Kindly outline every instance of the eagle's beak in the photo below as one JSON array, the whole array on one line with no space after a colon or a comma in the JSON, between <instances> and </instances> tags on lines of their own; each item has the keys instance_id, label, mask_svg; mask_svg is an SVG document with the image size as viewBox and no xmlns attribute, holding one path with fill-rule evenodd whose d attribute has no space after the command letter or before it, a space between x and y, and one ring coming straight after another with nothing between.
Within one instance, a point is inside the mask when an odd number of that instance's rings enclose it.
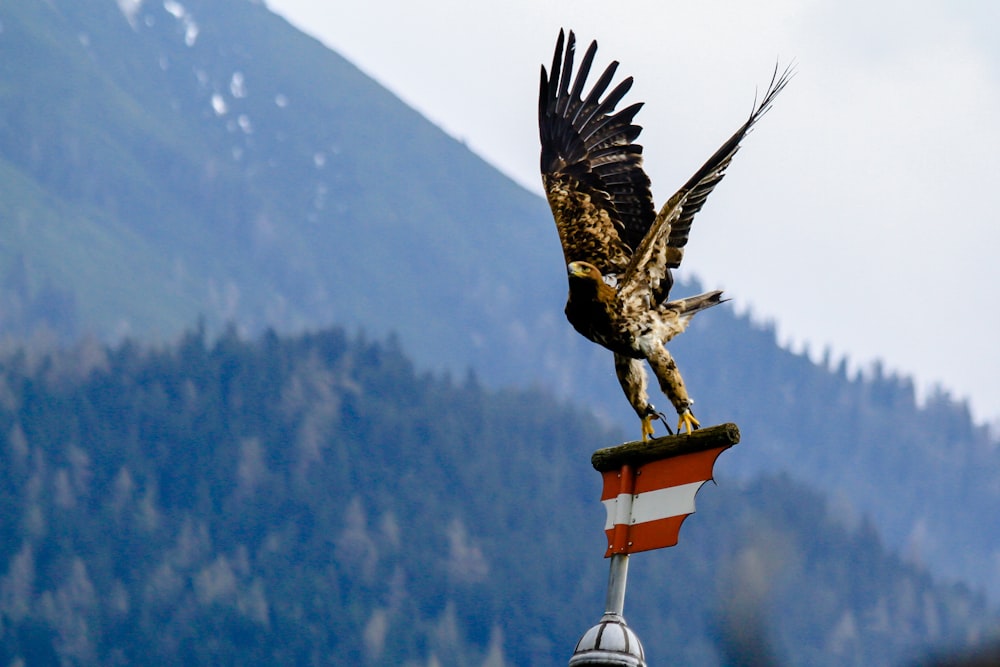
<instances>
[{"instance_id":1,"label":"eagle's beak","mask_svg":"<svg viewBox=\"0 0 1000 667\"><path fill-rule=\"evenodd\" d=\"M567 267L569 276L576 277L586 277L589 273L587 266L580 262L576 261L568 263Z\"/></svg>"}]
</instances>

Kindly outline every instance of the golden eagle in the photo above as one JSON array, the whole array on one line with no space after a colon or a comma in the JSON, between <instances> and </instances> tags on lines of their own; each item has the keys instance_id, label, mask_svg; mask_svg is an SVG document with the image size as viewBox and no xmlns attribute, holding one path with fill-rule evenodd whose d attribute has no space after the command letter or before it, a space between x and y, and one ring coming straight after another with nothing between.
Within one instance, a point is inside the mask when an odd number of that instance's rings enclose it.
<instances>
[{"instance_id":1,"label":"golden eagle","mask_svg":"<svg viewBox=\"0 0 1000 667\"><path fill-rule=\"evenodd\" d=\"M724 174L741 141L787 83L792 71L775 72L765 95L742 126L712 156L656 213L648 178L642 168L642 147L634 142L642 128L632 122L643 103L615 110L632 85L632 77L625 78L608 92L619 62L612 62L585 96L583 90L597 50L596 40L590 44L573 79L575 36L571 31L564 47L564 32L560 31L549 75L542 65L539 97L540 163L544 187L557 227L568 268L569 294L564 313L577 332L614 352L616 374L628 400L641 420L643 441L653 433L652 420L662 416L648 400L644 359L650 364L662 390L679 414L678 431L698 428L683 380L665 344L684 330L695 313L722 302L721 290L669 302L672 269L679 267L693 219Z\"/></svg>"}]
</instances>

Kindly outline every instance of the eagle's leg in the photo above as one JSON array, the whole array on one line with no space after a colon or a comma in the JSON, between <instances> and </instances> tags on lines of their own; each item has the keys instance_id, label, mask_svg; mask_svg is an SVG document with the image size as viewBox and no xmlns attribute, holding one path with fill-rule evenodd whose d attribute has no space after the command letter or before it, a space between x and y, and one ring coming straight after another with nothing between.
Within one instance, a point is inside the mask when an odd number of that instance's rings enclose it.
<instances>
[{"instance_id":1,"label":"eagle's leg","mask_svg":"<svg viewBox=\"0 0 1000 667\"><path fill-rule=\"evenodd\" d=\"M689 397L682 378L674 360L664 346L659 345L649 352L647 358L658 380L661 389L674 406L679 416L677 431L682 434L686 429L689 433L701 426L690 409L694 401Z\"/></svg>"},{"instance_id":2,"label":"eagle's leg","mask_svg":"<svg viewBox=\"0 0 1000 667\"><path fill-rule=\"evenodd\" d=\"M646 372L641 360L631 358L618 354L614 354L616 375L629 402L641 420L642 438L643 443L654 433L652 421L660 418L670 433L670 429L665 419L648 401Z\"/></svg>"}]
</instances>

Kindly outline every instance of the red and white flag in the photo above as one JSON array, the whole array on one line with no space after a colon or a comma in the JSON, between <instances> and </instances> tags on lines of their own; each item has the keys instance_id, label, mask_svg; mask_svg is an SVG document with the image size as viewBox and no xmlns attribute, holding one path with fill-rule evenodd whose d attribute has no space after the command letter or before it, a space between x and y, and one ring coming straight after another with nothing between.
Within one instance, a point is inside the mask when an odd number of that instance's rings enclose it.
<instances>
[{"instance_id":1,"label":"red and white flag","mask_svg":"<svg viewBox=\"0 0 1000 667\"><path fill-rule=\"evenodd\" d=\"M607 512L605 531L608 538L608 547L605 558L615 554L627 554L677 545L679 529L685 517L695 511L695 496L705 482L712 479L715 460L729 445L652 461L635 467L627 464L618 469L603 472L603 490L601 499Z\"/></svg>"}]
</instances>

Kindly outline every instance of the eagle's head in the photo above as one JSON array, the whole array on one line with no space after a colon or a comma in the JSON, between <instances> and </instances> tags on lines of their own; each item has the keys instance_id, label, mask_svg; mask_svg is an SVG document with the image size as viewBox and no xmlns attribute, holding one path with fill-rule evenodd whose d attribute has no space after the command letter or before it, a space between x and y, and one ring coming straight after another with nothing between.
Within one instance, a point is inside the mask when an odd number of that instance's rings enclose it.
<instances>
[{"instance_id":1,"label":"eagle's head","mask_svg":"<svg viewBox=\"0 0 1000 667\"><path fill-rule=\"evenodd\" d=\"M588 262L582 261L572 261L567 266L569 278L574 278L587 279L599 282L602 282L602 275L596 266Z\"/></svg>"},{"instance_id":2,"label":"eagle's head","mask_svg":"<svg viewBox=\"0 0 1000 667\"><path fill-rule=\"evenodd\" d=\"M609 284L607 277L603 276L597 267L589 262L581 261L574 261L567 264L570 291L571 295L576 294L577 298L586 300L595 298L601 301L608 301L615 299L616 289Z\"/></svg>"}]
</instances>

